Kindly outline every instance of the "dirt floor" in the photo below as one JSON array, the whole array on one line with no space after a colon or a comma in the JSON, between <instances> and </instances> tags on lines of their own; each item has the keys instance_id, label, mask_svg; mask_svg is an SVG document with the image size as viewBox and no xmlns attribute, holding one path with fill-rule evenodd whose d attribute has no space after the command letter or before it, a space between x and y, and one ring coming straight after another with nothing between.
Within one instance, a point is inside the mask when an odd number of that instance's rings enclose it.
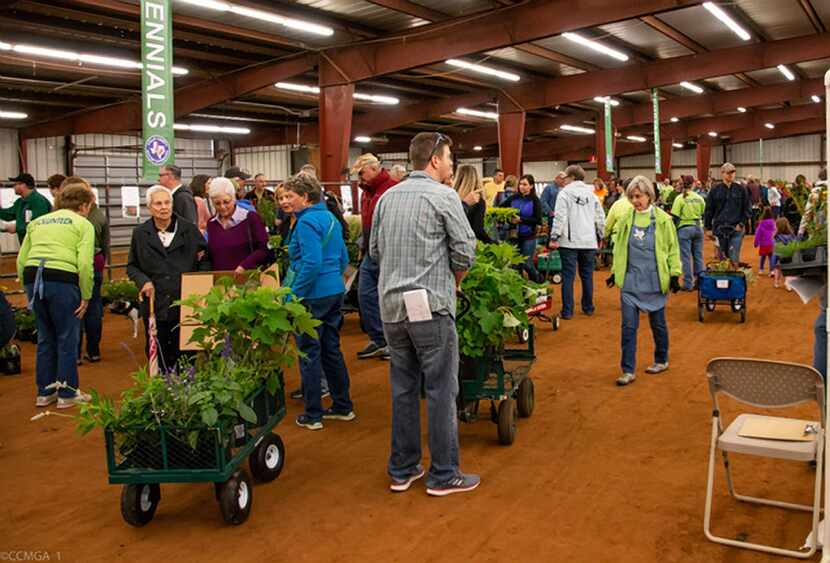
<instances>
[{"instance_id":1,"label":"dirt floor","mask_svg":"<svg viewBox=\"0 0 830 563\"><path fill-rule=\"evenodd\" d=\"M102 433L79 437L70 419L52 417L36 421L33 345L24 345L24 374L0 379L0 474L4 475L0 495L0 555L11 550L40 551L65 561L541 561L732 562L778 560L758 553L708 543L702 531L711 407L703 368L715 356L743 356L811 363L815 303L803 306L795 294L774 288L766 275L749 288L748 324L741 325L730 311L715 312L699 324L693 294L672 295L667 309L671 334L671 371L655 377L643 373L653 349L646 320L641 327L637 382L624 389L613 385L619 370L619 292L605 288L606 269L595 274L597 313L591 318L578 314L554 334L548 324L538 326L538 359L531 372L536 385L536 410L531 419L520 419L516 442L508 448L497 443L495 425L487 421L460 425L462 469L482 476L479 490L446 498L428 498L421 482L404 494L390 494L385 468L389 448L390 404L386 362L355 360L355 353L366 343L355 316L347 317L342 340L352 380L352 393L358 418L355 422L331 422L320 433L300 429L292 422L302 405L290 401L288 416L277 428L288 449L286 467L277 482L256 486L251 518L241 527L224 526L210 484L162 486L162 499L155 520L140 530L124 524L119 511L120 486L108 486ZM809 514L736 504L727 495L720 465L714 515L716 533L794 547L801 545L809 528ZM142 358L143 342L132 338L126 318L107 316L102 363L81 367L81 385L115 395L129 384L128 374ZM805 464L738 458L733 461L739 491L810 502L814 471ZM722 405L729 419L738 411L734 402ZM815 409L799 408L796 415L811 417ZM296 387L297 373L289 374L288 387Z\"/></svg>"}]
</instances>

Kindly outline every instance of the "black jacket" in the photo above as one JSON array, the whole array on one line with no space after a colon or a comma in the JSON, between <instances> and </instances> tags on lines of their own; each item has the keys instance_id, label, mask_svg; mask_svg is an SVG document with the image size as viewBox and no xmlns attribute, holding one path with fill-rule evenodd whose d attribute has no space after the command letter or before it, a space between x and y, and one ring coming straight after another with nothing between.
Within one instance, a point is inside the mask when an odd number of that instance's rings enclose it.
<instances>
[{"instance_id":1,"label":"black jacket","mask_svg":"<svg viewBox=\"0 0 830 563\"><path fill-rule=\"evenodd\" d=\"M207 256L208 244L195 224L182 220L177 220L175 237L166 250L160 240L152 218L133 230L126 273L140 290L147 281L153 282L155 290L155 312L157 319L165 321L178 321L179 308L171 306L173 302L181 298L181 274L186 272L201 271L210 271L211 265ZM145 299L142 308L142 313L147 316L150 306ZM204 252L202 260L197 257L200 252Z\"/></svg>"},{"instance_id":2,"label":"black jacket","mask_svg":"<svg viewBox=\"0 0 830 563\"><path fill-rule=\"evenodd\" d=\"M484 200L480 199L475 205L471 206L464 202L462 204L466 215L477 240L487 244L492 244L493 242L485 230L485 222L486 204Z\"/></svg>"},{"instance_id":3,"label":"black jacket","mask_svg":"<svg viewBox=\"0 0 830 563\"><path fill-rule=\"evenodd\" d=\"M715 231L724 226L733 227L745 223L751 216L751 204L748 190L740 184L732 182L731 187L727 187L724 183L720 183L713 187L706 198L705 219L705 228Z\"/></svg>"},{"instance_id":4,"label":"black jacket","mask_svg":"<svg viewBox=\"0 0 830 563\"><path fill-rule=\"evenodd\" d=\"M191 190L188 186L183 185L177 189L173 195L173 212L178 216L194 224L198 222L197 210L193 194Z\"/></svg>"}]
</instances>

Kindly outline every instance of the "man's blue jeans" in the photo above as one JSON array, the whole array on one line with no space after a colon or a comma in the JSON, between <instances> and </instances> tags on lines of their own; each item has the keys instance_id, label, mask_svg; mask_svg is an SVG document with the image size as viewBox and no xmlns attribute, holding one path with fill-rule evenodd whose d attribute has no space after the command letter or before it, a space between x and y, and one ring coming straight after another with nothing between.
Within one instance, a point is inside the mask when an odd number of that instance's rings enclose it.
<instances>
[{"instance_id":1,"label":"man's blue jeans","mask_svg":"<svg viewBox=\"0 0 830 563\"><path fill-rule=\"evenodd\" d=\"M624 299L621 299L622 324L621 331L621 346L622 350L621 361L621 368L623 373L634 373L636 365L637 334L639 326L640 312L638 308L626 303ZM668 363L669 335L665 315L665 308L648 313L650 324L655 345L655 352L654 359L655 363Z\"/></svg>"},{"instance_id":2,"label":"man's blue jeans","mask_svg":"<svg viewBox=\"0 0 830 563\"><path fill-rule=\"evenodd\" d=\"M427 481L428 486L446 482L459 473L459 454L456 399L459 389L458 374L459 356L457 335L453 317L434 314L432 320L412 323L408 321L384 324L390 355L390 379L392 398L392 428L391 453L388 465L388 474L396 479L405 480L419 472L421 459L420 396L422 377L426 394L429 445L431 464Z\"/></svg>"},{"instance_id":3,"label":"man's blue jeans","mask_svg":"<svg viewBox=\"0 0 830 563\"><path fill-rule=\"evenodd\" d=\"M679 228L677 232L679 244L684 277L684 288L688 290L693 288L696 277L704 270L703 251L704 232L702 228L698 226L690 225Z\"/></svg>"},{"instance_id":4,"label":"man's blue jeans","mask_svg":"<svg viewBox=\"0 0 830 563\"><path fill-rule=\"evenodd\" d=\"M67 398L74 397L79 384L78 379L77 360L80 324L80 320L74 315L81 302L79 286L71 283L50 281L43 281L43 295L33 295L33 284L26 284L25 288L27 295L32 303L38 331L38 341L36 355L36 382L39 396L45 396L54 393L54 389L46 389L49 385L59 381L68 384L72 389L61 388L58 392L60 397Z\"/></svg>"},{"instance_id":5,"label":"man's blue jeans","mask_svg":"<svg viewBox=\"0 0 830 563\"><path fill-rule=\"evenodd\" d=\"M358 297L361 319L371 341L380 346L385 346L386 342L380 312L378 288L379 270L378 264L367 254L363 258L359 267L358 284Z\"/></svg>"},{"instance_id":6,"label":"man's blue jeans","mask_svg":"<svg viewBox=\"0 0 830 563\"><path fill-rule=\"evenodd\" d=\"M734 229L727 236L726 231L722 232L712 232L717 236L721 255L728 257L731 261L736 263L740 261L741 246L744 235L743 230Z\"/></svg>"},{"instance_id":7,"label":"man's blue jeans","mask_svg":"<svg viewBox=\"0 0 830 563\"><path fill-rule=\"evenodd\" d=\"M537 238L532 238L530 239L526 239L518 240L517 243L520 254L526 258L525 262L525 266L528 276L531 281L536 281L538 278L538 273L534 264L534 257L537 244Z\"/></svg>"},{"instance_id":8,"label":"man's blue jeans","mask_svg":"<svg viewBox=\"0 0 830 563\"><path fill-rule=\"evenodd\" d=\"M559 250L562 261L562 268L563 280L561 288L562 302L562 317L572 317L574 308L574 283L578 269L579 275L582 285L581 307L583 312L590 313L594 312L593 295L593 278L596 250L592 249L573 249L560 247Z\"/></svg>"},{"instance_id":9,"label":"man's blue jeans","mask_svg":"<svg viewBox=\"0 0 830 563\"><path fill-rule=\"evenodd\" d=\"M333 403L331 408L337 412L348 413L354 409L349 394L350 382L348 373L341 351L339 329L342 323L342 311L343 295L340 294L317 299L307 299L303 302L313 317L322 323L316 327L318 338L313 338L304 334L296 335L298 348L306 355L300 359L300 370L305 408L305 414L314 421L321 421L323 412L321 400L321 381L324 373L327 380Z\"/></svg>"},{"instance_id":10,"label":"man's blue jeans","mask_svg":"<svg viewBox=\"0 0 830 563\"><path fill-rule=\"evenodd\" d=\"M100 344L102 336L103 306L101 295L101 291L103 276L103 272L95 272L92 296L88 303L87 311L81 322L80 328L79 349L79 358L81 355L81 348L85 335L86 341L86 351L88 356L100 356Z\"/></svg>"}]
</instances>

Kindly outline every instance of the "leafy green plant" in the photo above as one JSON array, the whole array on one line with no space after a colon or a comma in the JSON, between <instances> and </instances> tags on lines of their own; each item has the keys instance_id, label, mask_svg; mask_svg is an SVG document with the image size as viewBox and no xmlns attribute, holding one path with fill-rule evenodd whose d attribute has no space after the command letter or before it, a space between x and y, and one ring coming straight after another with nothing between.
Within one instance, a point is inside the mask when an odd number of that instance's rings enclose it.
<instances>
[{"instance_id":1,"label":"leafy green plant","mask_svg":"<svg viewBox=\"0 0 830 563\"><path fill-rule=\"evenodd\" d=\"M138 302L138 296L139 290L131 280L127 279L121 279L104 283L101 288L101 295L104 300L109 302L124 301L134 303Z\"/></svg>"},{"instance_id":2,"label":"leafy green plant","mask_svg":"<svg viewBox=\"0 0 830 563\"><path fill-rule=\"evenodd\" d=\"M360 259L360 244L362 236L362 225L360 216L351 215L346 218L348 226L348 238L345 242L348 251L350 264L355 267L359 267Z\"/></svg>"},{"instance_id":3,"label":"leafy green plant","mask_svg":"<svg viewBox=\"0 0 830 563\"><path fill-rule=\"evenodd\" d=\"M15 309L14 313L14 317L16 329L16 336L18 340L36 342L37 330L36 320L33 312L25 307Z\"/></svg>"},{"instance_id":4,"label":"leafy green plant","mask_svg":"<svg viewBox=\"0 0 830 563\"><path fill-rule=\"evenodd\" d=\"M261 218L266 228L269 232L274 228L276 217L276 205L272 199L265 197L259 197L256 206L257 212Z\"/></svg>"},{"instance_id":5,"label":"leafy green plant","mask_svg":"<svg viewBox=\"0 0 830 563\"><path fill-rule=\"evenodd\" d=\"M526 327L529 321L526 310L534 304L539 293L548 291L547 286L529 282L514 268L525 260L511 244L478 244L476 261L461 284L461 289L469 301L470 309L461 316L465 304L460 303L457 324L461 354L466 357L479 358L489 353L499 353L506 339L514 334L517 327Z\"/></svg>"},{"instance_id":6,"label":"leafy green plant","mask_svg":"<svg viewBox=\"0 0 830 563\"><path fill-rule=\"evenodd\" d=\"M488 228L503 224L510 224L514 218L519 217L518 209L510 207L502 208L504 207L489 207L485 213L485 227Z\"/></svg>"},{"instance_id":7,"label":"leafy green plant","mask_svg":"<svg viewBox=\"0 0 830 563\"><path fill-rule=\"evenodd\" d=\"M750 264L742 263L735 263L728 259L723 260L714 260L707 263L707 267L710 272L725 275L736 275L743 274L747 282L751 283L755 281L755 275Z\"/></svg>"}]
</instances>

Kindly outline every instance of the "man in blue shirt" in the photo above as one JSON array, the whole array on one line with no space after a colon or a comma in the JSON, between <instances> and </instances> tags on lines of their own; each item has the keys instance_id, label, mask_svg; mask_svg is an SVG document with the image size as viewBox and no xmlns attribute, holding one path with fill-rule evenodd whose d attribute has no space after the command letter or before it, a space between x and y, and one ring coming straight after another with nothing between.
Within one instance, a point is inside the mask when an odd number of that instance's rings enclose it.
<instances>
[{"instance_id":1,"label":"man in blue shirt","mask_svg":"<svg viewBox=\"0 0 830 563\"><path fill-rule=\"evenodd\" d=\"M560 172L555 178L553 183L546 185L540 198L542 205L542 214L547 217L552 217L556 206L556 200L560 190L564 184L564 172Z\"/></svg>"},{"instance_id":2,"label":"man in blue shirt","mask_svg":"<svg viewBox=\"0 0 830 563\"><path fill-rule=\"evenodd\" d=\"M722 182L711 189L707 198L704 221L706 230L711 230L711 236L718 240L720 256L726 256L734 263L739 263L741 246L744 235L744 225L751 215L751 204L749 194L746 188L735 181L736 168L733 164L726 162L721 168Z\"/></svg>"}]
</instances>

